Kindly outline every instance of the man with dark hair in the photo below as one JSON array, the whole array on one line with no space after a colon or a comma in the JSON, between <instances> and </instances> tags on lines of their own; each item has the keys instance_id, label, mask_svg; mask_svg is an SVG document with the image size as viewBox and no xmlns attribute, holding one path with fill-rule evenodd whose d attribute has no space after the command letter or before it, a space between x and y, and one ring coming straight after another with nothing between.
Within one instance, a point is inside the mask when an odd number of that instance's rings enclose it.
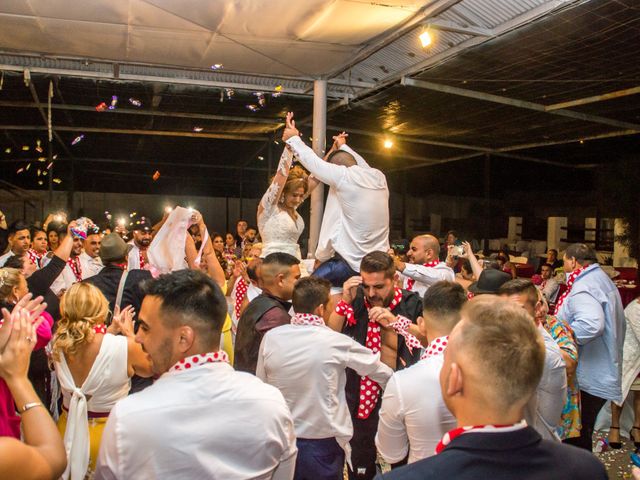
<instances>
[{"instance_id":1,"label":"man with dark hair","mask_svg":"<svg viewBox=\"0 0 640 480\"><path fill-rule=\"evenodd\" d=\"M423 314L419 294L394 287L395 265L392 257L383 251L374 251L364 256L359 267L361 275L350 278L344 283L343 297L330 317L329 326L335 330L344 333L376 353L380 352L381 360L396 371L418 362L422 345L409 331L412 326L417 330L416 321ZM352 462L353 469L348 470L351 479L370 479L375 475L376 449L374 441L378 423L381 389L375 382L348 368L347 373L346 395L354 427Z\"/></svg>"},{"instance_id":2,"label":"man with dark hair","mask_svg":"<svg viewBox=\"0 0 640 480\"><path fill-rule=\"evenodd\" d=\"M409 368L396 372L389 382L383 396L376 440L376 444L382 457L390 464L396 464L402 461L408 456L408 464L433 455L435 447L444 434L455 426L455 419L447 409L440 393L439 384L439 374L441 370L450 332L460 320L460 312L467 299L464 289L455 282L441 281L433 284L426 292L423 299L423 317L418 319L419 328L429 343L419 362Z\"/></svg>"},{"instance_id":3,"label":"man with dark hair","mask_svg":"<svg viewBox=\"0 0 640 480\"><path fill-rule=\"evenodd\" d=\"M243 219L239 219L236 224L236 234L235 236L236 240L236 244L241 253L242 247L248 226L248 222Z\"/></svg>"},{"instance_id":4,"label":"man with dark hair","mask_svg":"<svg viewBox=\"0 0 640 480\"><path fill-rule=\"evenodd\" d=\"M136 221L133 227L133 234L132 238L129 242L132 246L128 258L128 270L140 269L144 269L148 263L147 256L147 251L153 238L153 234L152 230L153 226L151 220L144 216L140 216L140 220Z\"/></svg>"},{"instance_id":5,"label":"man with dark hair","mask_svg":"<svg viewBox=\"0 0 640 480\"><path fill-rule=\"evenodd\" d=\"M454 281L455 277L454 270L439 260L439 255L440 245L438 239L432 235L426 234L417 236L412 239L407 255L410 263L405 263L398 257L394 255L394 260L396 268L402 275L403 279L403 288L411 291L415 291L422 297L431 285L440 281Z\"/></svg>"},{"instance_id":6,"label":"man with dark hair","mask_svg":"<svg viewBox=\"0 0 640 480\"><path fill-rule=\"evenodd\" d=\"M310 148L304 144L295 125L293 114L289 113L286 120L286 125L282 138L292 149L303 166L313 174L317 179L330 187L315 256L318 261L324 262L314 271L313 275L331 280L334 292L338 292L348 278L357 274L362 258L370 251L389 251L389 193L385 175L379 170L370 167L362 157L346 145L346 134L336 136L334 146L337 150L324 161Z\"/></svg>"},{"instance_id":7,"label":"man with dark hair","mask_svg":"<svg viewBox=\"0 0 640 480\"><path fill-rule=\"evenodd\" d=\"M342 477L345 455L349 461L350 450L349 441L353 433L353 427L345 397L346 368L350 368L362 376L366 376L383 387L393 372L388 366L381 362L378 355L349 337L326 327L324 319L329 317L330 284L327 280L315 277L305 277L296 282L293 294L293 306L296 313L289 324L268 331L262 341L256 375L282 392L292 413L299 451L294 479L299 480L334 480Z\"/></svg>"},{"instance_id":8,"label":"man with dark hair","mask_svg":"<svg viewBox=\"0 0 640 480\"><path fill-rule=\"evenodd\" d=\"M554 268L550 263L544 263L541 267L541 271L540 275L542 280L539 286L539 288L549 303L555 303L559 290L559 284L553 277Z\"/></svg>"},{"instance_id":9,"label":"man with dark hair","mask_svg":"<svg viewBox=\"0 0 640 480\"><path fill-rule=\"evenodd\" d=\"M545 362L542 377L536 389L536 394L532 396L525 410L525 418L530 426L536 429L542 438L559 441L557 430L560 424L562 412L567 400L567 383L566 366L559 345L536 319L536 311L540 306L537 289L530 279L515 279L507 282L500 287L498 294L520 306L529 314L545 343Z\"/></svg>"},{"instance_id":10,"label":"man with dark hair","mask_svg":"<svg viewBox=\"0 0 640 480\"><path fill-rule=\"evenodd\" d=\"M136 339L151 358L153 371L161 377L149 388L118 402L110 414L102 439L96 470L96 479L165 478L243 478L266 477L277 479L289 479L294 471L296 450L292 419L281 393L252 376L235 372L228 362L227 356L220 348L221 331L227 312L226 300L217 284L204 273L194 270L180 270L148 282L145 287L146 294L139 317Z\"/></svg>"},{"instance_id":11,"label":"man with dark hair","mask_svg":"<svg viewBox=\"0 0 640 480\"><path fill-rule=\"evenodd\" d=\"M582 428L580 437L566 440L566 442L590 450L592 449L592 437L596 416L607 399L622 404L621 375L622 353L626 324L620 295L615 285L598 264L596 252L588 245L576 243L569 246L564 254L564 270L567 275L567 289L558 299L556 307L556 317L566 321L573 330L578 344L578 354L577 381L580 388L581 401Z\"/></svg>"},{"instance_id":12,"label":"man with dark hair","mask_svg":"<svg viewBox=\"0 0 640 480\"><path fill-rule=\"evenodd\" d=\"M42 267L41 262L42 258L46 255L48 248L47 235L45 230L37 226L32 226L30 230L31 242L31 248L26 252L29 258L38 268Z\"/></svg>"},{"instance_id":13,"label":"man with dark hair","mask_svg":"<svg viewBox=\"0 0 640 480\"><path fill-rule=\"evenodd\" d=\"M550 264L551 266L554 271L558 268L562 267L563 266L563 262L562 260L558 258L558 250L554 249L548 249L547 252L547 256L546 263Z\"/></svg>"},{"instance_id":14,"label":"man with dark hair","mask_svg":"<svg viewBox=\"0 0 640 480\"><path fill-rule=\"evenodd\" d=\"M453 479L464 480L517 478L522 480L578 478L582 480L603 480L608 478L604 465L592 455L570 446L542 439L524 420L524 410L543 373L545 352L543 341L529 315L519 306L494 296L484 295L467 303L461 312L461 320L451 332L440 375L441 392L446 405L457 420L457 427L446 433L436 448L436 455L411 464L382 476L386 479L409 480Z\"/></svg>"},{"instance_id":15,"label":"man with dark hair","mask_svg":"<svg viewBox=\"0 0 640 480\"><path fill-rule=\"evenodd\" d=\"M295 283L300 277L299 259L289 254L280 252L270 254L263 259L260 270L260 276L262 283L262 293L252 300L242 314L238 323L234 353L234 367L238 370L255 374L260 344L262 338L266 332L273 328L290 323L290 318L291 300Z\"/></svg>"},{"instance_id":16,"label":"man with dark hair","mask_svg":"<svg viewBox=\"0 0 640 480\"><path fill-rule=\"evenodd\" d=\"M29 226L28 224L21 220L17 220L9 225L8 232L9 251L0 257L0 267L4 266L5 263L8 258L15 255L21 257L27 254L30 246L31 238Z\"/></svg>"},{"instance_id":17,"label":"man with dark hair","mask_svg":"<svg viewBox=\"0 0 640 480\"><path fill-rule=\"evenodd\" d=\"M102 270L103 266L100 256L100 248L102 236L99 227L96 225L91 225L87 231L87 236L83 243L84 251L80 254L79 259L81 270L85 273L84 278L87 278L96 274Z\"/></svg>"},{"instance_id":18,"label":"man with dark hair","mask_svg":"<svg viewBox=\"0 0 640 480\"><path fill-rule=\"evenodd\" d=\"M62 272L54 282L51 287L52 292L59 296L63 293L75 283L79 282L88 277L92 276L96 273L95 268L83 269L80 260L80 256L83 251L83 244L84 240L78 235L74 234L72 230L66 231L66 224L64 237L60 232L59 234L60 242L69 233L73 238L73 244L71 252L66 265Z\"/></svg>"}]
</instances>

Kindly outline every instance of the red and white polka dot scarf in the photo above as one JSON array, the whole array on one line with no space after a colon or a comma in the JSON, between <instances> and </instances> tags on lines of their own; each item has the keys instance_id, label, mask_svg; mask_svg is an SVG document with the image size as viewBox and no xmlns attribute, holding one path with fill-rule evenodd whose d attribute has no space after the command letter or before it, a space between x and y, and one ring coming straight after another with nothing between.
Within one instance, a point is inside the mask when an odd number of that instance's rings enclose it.
<instances>
[{"instance_id":1,"label":"red and white polka dot scarf","mask_svg":"<svg viewBox=\"0 0 640 480\"><path fill-rule=\"evenodd\" d=\"M361 419L367 419L377 404L380 392L380 386L374 381L363 375L360 384L360 399L357 416ZM381 349L381 336L380 331L381 327L377 322L369 320L367 327L365 346L370 349L373 353L379 353ZM336 307L336 313L346 317L347 325L354 326L356 322L353 307L349 304L341 300ZM394 296L388 308L392 311L400 304L402 297L402 290L399 288L394 288ZM365 307L369 310L371 307L365 297Z\"/></svg>"},{"instance_id":2,"label":"red and white polka dot scarf","mask_svg":"<svg viewBox=\"0 0 640 480\"><path fill-rule=\"evenodd\" d=\"M292 317L291 322L292 325L300 325L321 326L325 326L324 320L320 317L316 315L305 313L297 313Z\"/></svg>"},{"instance_id":3,"label":"red and white polka dot scarf","mask_svg":"<svg viewBox=\"0 0 640 480\"><path fill-rule=\"evenodd\" d=\"M415 284L415 280L413 278L409 278L407 279L406 288L407 290L412 291L412 289ZM423 264L424 268L425 267L431 268L437 266L440 262L436 260L437 261L428 262Z\"/></svg>"},{"instance_id":4,"label":"red and white polka dot scarf","mask_svg":"<svg viewBox=\"0 0 640 480\"><path fill-rule=\"evenodd\" d=\"M527 423L525 419L517 423L506 425L482 425L458 427L446 433L435 448L435 453L438 454L442 452L454 439L463 434L472 432L481 433L505 433L519 430L527 427Z\"/></svg>"},{"instance_id":5,"label":"red and white polka dot scarf","mask_svg":"<svg viewBox=\"0 0 640 480\"><path fill-rule=\"evenodd\" d=\"M236 286L235 295L234 310L236 318L239 319L240 317L240 312L243 301L247 294L248 286L243 277L241 277L238 281Z\"/></svg>"},{"instance_id":6,"label":"red and white polka dot scarf","mask_svg":"<svg viewBox=\"0 0 640 480\"><path fill-rule=\"evenodd\" d=\"M584 271L586 267L582 267L573 271L568 277L566 285L567 289L563 293L558 300L556 304L555 313L559 312L561 306L570 293L573 285L578 276Z\"/></svg>"},{"instance_id":7,"label":"red and white polka dot scarf","mask_svg":"<svg viewBox=\"0 0 640 480\"><path fill-rule=\"evenodd\" d=\"M98 325L94 325L93 329L95 334L106 334L107 332L107 326L104 324L96 324Z\"/></svg>"},{"instance_id":8,"label":"red and white polka dot scarf","mask_svg":"<svg viewBox=\"0 0 640 480\"><path fill-rule=\"evenodd\" d=\"M27 254L32 263L39 267L40 267L40 260L45 256L46 252L39 253L32 249L27 250Z\"/></svg>"},{"instance_id":9,"label":"red and white polka dot scarf","mask_svg":"<svg viewBox=\"0 0 640 480\"><path fill-rule=\"evenodd\" d=\"M82 280L82 272L80 264L79 257L75 256L77 257L70 257L67 261L67 263L71 269L75 277L77 282L83 281Z\"/></svg>"},{"instance_id":10,"label":"red and white polka dot scarf","mask_svg":"<svg viewBox=\"0 0 640 480\"><path fill-rule=\"evenodd\" d=\"M420 358L421 361L432 356L442 355L447 346L448 342L448 336L443 336L435 339L429 344L425 351Z\"/></svg>"},{"instance_id":11,"label":"red and white polka dot scarf","mask_svg":"<svg viewBox=\"0 0 640 480\"><path fill-rule=\"evenodd\" d=\"M172 366L169 370L169 372L179 371L183 371L209 363L218 363L222 362L229 363L228 355L223 351L219 351L215 352L211 352L202 354L199 354L184 358Z\"/></svg>"},{"instance_id":12,"label":"red and white polka dot scarf","mask_svg":"<svg viewBox=\"0 0 640 480\"><path fill-rule=\"evenodd\" d=\"M139 267L140 269L144 269L146 265L145 256L144 251L145 253L145 250L139 249Z\"/></svg>"}]
</instances>

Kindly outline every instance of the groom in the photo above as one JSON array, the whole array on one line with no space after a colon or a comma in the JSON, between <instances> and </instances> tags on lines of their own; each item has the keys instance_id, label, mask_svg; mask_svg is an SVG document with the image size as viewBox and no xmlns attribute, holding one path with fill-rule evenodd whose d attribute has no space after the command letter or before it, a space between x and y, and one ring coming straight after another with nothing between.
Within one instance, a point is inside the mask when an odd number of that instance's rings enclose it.
<instances>
[{"instance_id":1,"label":"groom","mask_svg":"<svg viewBox=\"0 0 640 480\"><path fill-rule=\"evenodd\" d=\"M296 128L292 113L288 113L282 138L292 149L301 164L320 181L330 186L320 234L318 247L315 253L316 259L323 263L314 271L314 276L325 278L331 282L333 293L340 292L345 281L351 277L358 275L361 260L368 252L389 250L389 195L386 178L382 172L369 166L363 158L346 145L346 135L342 134L334 138L338 148L328 156L326 162L316 155L313 150L302 141Z\"/></svg>"}]
</instances>

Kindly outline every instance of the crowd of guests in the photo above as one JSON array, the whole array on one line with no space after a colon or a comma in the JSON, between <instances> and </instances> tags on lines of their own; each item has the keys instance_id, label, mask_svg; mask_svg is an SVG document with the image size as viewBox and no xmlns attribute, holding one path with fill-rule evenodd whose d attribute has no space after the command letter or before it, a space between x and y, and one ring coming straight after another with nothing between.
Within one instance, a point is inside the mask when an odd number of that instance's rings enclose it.
<instances>
[{"instance_id":1,"label":"crowd of guests","mask_svg":"<svg viewBox=\"0 0 640 480\"><path fill-rule=\"evenodd\" d=\"M451 231L442 243L434 234L417 235L403 251L389 248L388 212L378 211L388 199L385 176L346 145L347 134L336 135L332 149L321 159L301 141L290 114L283 138L287 145L272 183L257 209L258 230L241 219L234 234L210 234L199 212L177 206L155 224L143 215L130 227L97 225L85 216L71 221L52 215L39 227L15 220L6 227L7 251L0 259L0 299L3 321L0 334L0 471L5 478L133 479L138 478L298 479L445 478L608 478L604 467L591 452L596 417L607 400L612 404L611 447L619 445L620 410L640 371L637 300L624 313L618 291L598 264L594 249L582 244L569 245L560 262L549 256L537 281L519 278L506 255L483 261ZM303 262L297 241L305 225L296 211L317 182L330 187L315 265ZM559 266L567 273L565 289L559 296L555 273Z\"/></svg>"}]
</instances>

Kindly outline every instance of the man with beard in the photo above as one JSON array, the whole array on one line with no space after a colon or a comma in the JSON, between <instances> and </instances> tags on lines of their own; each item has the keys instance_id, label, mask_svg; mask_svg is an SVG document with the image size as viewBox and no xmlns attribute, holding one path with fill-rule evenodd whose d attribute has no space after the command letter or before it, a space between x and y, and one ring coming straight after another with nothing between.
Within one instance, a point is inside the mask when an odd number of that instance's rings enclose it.
<instances>
[{"instance_id":1,"label":"man with beard","mask_svg":"<svg viewBox=\"0 0 640 480\"><path fill-rule=\"evenodd\" d=\"M48 248L47 235L45 231L41 228L35 226L31 228L31 248L27 252L27 254L30 259L38 268L42 266L41 262L42 258L46 255Z\"/></svg>"},{"instance_id":2,"label":"man with beard","mask_svg":"<svg viewBox=\"0 0 640 480\"><path fill-rule=\"evenodd\" d=\"M59 297L73 284L94 275L95 273L92 268L83 270L80 257L83 251L83 239L71 231L71 235L73 236L73 244L71 252L66 265L62 272L49 288Z\"/></svg>"},{"instance_id":3,"label":"man with beard","mask_svg":"<svg viewBox=\"0 0 640 480\"><path fill-rule=\"evenodd\" d=\"M395 266L393 258L385 252L375 251L365 255L360 264L360 276L351 277L344 283L342 300L337 305L329 320L330 327L349 336L375 353L380 352L381 360L394 370L400 370L419 361L422 346L415 336L408 333L409 328L422 314L422 305L419 295L415 292L394 288ZM374 441L377 429L382 392L378 384L365 377L359 376L355 371L347 369L346 397L353 423L354 433L351 443L353 469L349 469L349 479L372 479L376 473L376 447Z\"/></svg>"},{"instance_id":4,"label":"man with beard","mask_svg":"<svg viewBox=\"0 0 640 480\"><path fill-rule=\"evenodd\" d=\"M212 478L227 479L256 478L289 479L293 477L297 453L293 420L282 394L274 387L265 384L253 375L234 371L225 352L220 349L221 332L227 312L227 303L218 285L203 273L195 270L180 270L160 277L145 284L146 295L140 313L136 338L151 359L153 371L160 378L145 390L118 402L111 412L103 433L95 479L167 478Z\"/></svg>"},{"instance_id":5,"label":"man with beard","mask_svg":"<svg viewBox=\"0 0 640 480\"><path fill-rule=\"evenodd\" d=\"M20 220L17 220L10 225L8 229L8 238L10 249L9 251L0 257L0 267L2 267L8 258L15 255L21 257L26 254L30 246L31 237L29 227L26 223Z\"/></svg>"},{"instance_id":6,"label":"man with beard","mask_svg":"<svg viewBox=\"0 0 640 480\"><path fill-rule=\"evenodd\" d=\"M148 263L147 256L147 250L153 238L152 233L152 225L148 218L143 216L135 223L133 231L133 238L129 243L133 245L128 257L128 266L129 270L138 269L145 269Z\"/></svg>"}]
</instances>

